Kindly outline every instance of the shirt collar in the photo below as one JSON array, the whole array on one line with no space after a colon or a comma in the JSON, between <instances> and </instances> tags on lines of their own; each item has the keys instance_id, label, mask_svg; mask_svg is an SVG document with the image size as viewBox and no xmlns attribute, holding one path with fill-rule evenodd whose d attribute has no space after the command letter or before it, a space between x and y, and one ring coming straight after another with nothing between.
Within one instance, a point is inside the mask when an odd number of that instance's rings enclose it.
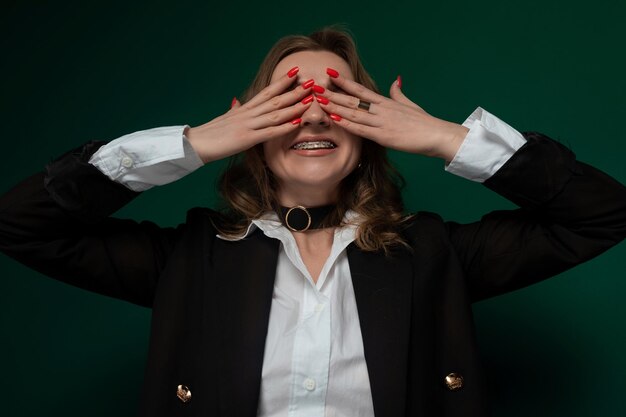
<instances>
[{"instance_id":1,"label":"shirt collar","mask_svg":"<svg viewBox=\"0 0 626 417\"><path fill-rule=\"evenodd\" d=\"M217 234L218 238L228 241L239 241L244 239L251 235L258 227L266 236L284 241L287 234L291 233L282 223L275 212L269 212L256 219L252 220L247 229L242 235L233 237L228 237ZM361 223L359 214L349 209L344 216L344 221L346 225L335 230L335 238L342 242L344 247L355 240L357 227Z\"/></svg>"}]
</instances>

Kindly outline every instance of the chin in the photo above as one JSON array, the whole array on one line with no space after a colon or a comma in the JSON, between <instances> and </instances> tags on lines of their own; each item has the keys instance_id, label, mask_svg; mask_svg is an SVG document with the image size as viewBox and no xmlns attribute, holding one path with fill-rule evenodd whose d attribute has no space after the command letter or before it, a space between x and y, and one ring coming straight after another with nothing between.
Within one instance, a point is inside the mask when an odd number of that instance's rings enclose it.
<instances>
[{"instance_id":1,"label":"chin","mask_svg":"<svg viewBox=\"0 0 626 417\"><path fill-rule=\"evenodd\" d=\"M297 182L311 186L316 185L322 187L338 186L344 178L348 176L352 170L343 170L334 172L327 168L313 167L308 170L306 166L302 166L291 178L291 180Z\"/></svg>"},{"instance_id":2,"label":"chin","mask_svg":"<svg viewBox=\"0 0 626 417\"><path fill-rule=\"evenodd\" d=\"M303 177L298 178L293 178L289 181L293 187L300 187L306 189L326 189L330 191L334 191L338 188L341 181L335 178Z\"/></svg>"}]
</instances>

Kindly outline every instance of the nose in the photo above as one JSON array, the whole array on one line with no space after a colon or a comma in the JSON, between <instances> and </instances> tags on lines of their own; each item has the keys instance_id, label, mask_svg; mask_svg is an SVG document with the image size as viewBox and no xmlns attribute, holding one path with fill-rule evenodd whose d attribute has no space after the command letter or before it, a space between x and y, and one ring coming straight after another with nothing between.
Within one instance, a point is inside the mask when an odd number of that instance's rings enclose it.
<instances>
[{"instance_id":1,"label":"nose","mask_svg":"<svg viewBox=\"0 0 626 417\"><path fill-rule=\"evenodd\" d=\"M301 125L313 127L317 126L321 126L326 127L330 125L330 119L327 113L322 109L320 104L317 100L313 100L313 101L307 110L303 114L301 117L302 119Z\"/></svg>"}]
</instances>

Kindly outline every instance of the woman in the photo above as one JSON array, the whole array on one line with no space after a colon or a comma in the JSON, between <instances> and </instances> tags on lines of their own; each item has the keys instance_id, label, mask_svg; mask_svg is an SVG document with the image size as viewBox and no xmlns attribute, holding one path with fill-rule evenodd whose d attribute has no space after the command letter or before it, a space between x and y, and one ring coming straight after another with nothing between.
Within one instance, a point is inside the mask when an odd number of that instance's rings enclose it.
<instances>
[{"instance_id":1,"label":"woman","mask_svg":"<svg viewBox=\"0 0 626 417\"><path fill-rule=\"evenodd\" d=\"M153 308L151 339L140 415L381 416L486 415L486 407L470 309L471 302L526 286L583 262L621 241L626 234L626 191L623 186L592 167L576 161L571 151L538 133L521 133L479 108L462 126L432 117L403 95L399 78L391 87L389 99L379 94L361 64L349 35L329 29L304 37L286 37L271 49L245 98L225 114L201 126L160 128L128 135L108 144L92 142L63 156L4 196L1 201L0 248L11 256L52 277L98 292ZM520 210L490 213L474 224L446 223L430 212L404 217L395 173L386 161L384 147L445 159L449 171L481 182L521 206ZM228 168L220 183L228 209L223 213L197 208L189 211L186 222L175 229L107 217L149 187L173 181L206 163L237 154L241 157Z\"/></svg>"}]
</instances>

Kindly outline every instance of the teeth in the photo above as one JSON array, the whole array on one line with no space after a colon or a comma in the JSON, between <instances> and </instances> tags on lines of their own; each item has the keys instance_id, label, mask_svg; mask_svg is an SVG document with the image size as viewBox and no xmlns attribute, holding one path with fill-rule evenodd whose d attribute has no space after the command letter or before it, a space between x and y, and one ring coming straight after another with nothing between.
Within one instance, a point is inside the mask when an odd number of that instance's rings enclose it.
<instances>
[{"instance_id":1,"label":"teeth","mask_svg":"<svg viewBox=\"0 0 626 417\"><path fill-rule=\"evenodd\" d=\"M293 149L300 150L326 149L331 149L336 147L335 143L325 140L318 141L312 141L302 142L298 143L292 147Z\"/></svg>"}]
</instances>

